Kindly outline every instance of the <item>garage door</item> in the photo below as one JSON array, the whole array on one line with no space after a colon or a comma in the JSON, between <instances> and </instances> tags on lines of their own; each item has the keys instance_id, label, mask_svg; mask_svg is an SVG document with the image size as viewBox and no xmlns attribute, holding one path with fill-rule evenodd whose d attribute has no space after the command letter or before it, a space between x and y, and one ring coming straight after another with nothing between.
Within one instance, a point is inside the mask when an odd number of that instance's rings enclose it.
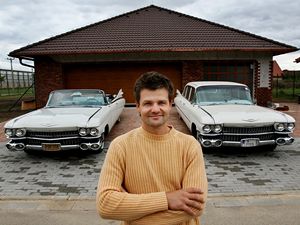
<instances>
[{"instance_id":1,"label":"garage door","mask_svg":"<svg viewBox=\"0 0 300 225\"><path fill-rule=\"evenodd\" d=\"M253 90L253 70L251 64L253 62L245 61L208 61L204 62L204 71L203 80L210 81L231 81L246 84L250 89L252 93Z\"/></svg>"},{"instance_id":2,"label":"garage door","mask_svg":"<svg viewBox=\"0 0 300 225\"><path fill-rule=\"evenodd\" d=\"M124 94L127 103L134 103L133 88L135 80L143 73L149 71L156 71L161 73L165 75L171 79L174 84L175 89L180 89L182 85L181 84L181 64L177 63L111 63L107 64L72 64L64 66L64 80L66 88L96 88L103 89L107 93L113 94L118 92L122 87Z\"/></svg>"}]
</instances>

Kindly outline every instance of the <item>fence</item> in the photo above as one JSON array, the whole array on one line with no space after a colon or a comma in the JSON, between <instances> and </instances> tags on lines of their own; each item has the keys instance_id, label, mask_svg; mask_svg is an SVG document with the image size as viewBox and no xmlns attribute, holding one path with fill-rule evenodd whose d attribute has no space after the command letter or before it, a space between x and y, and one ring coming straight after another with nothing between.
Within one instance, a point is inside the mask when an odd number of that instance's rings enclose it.
<instances>
[{"instance_id":1,"label":"fence","mask_svg":"<svg viewBox=\"0 0 300 225\"><path fill-rule=\"evenodd\" d=\"M284 71L284 75L283 78L277 78L273 79L273 97L278 98L283 98L292 100L296 100L299 98L300 94L300 71Z\"/></svg>"},{"instance_id":2,"label":"fence","mask_svg":"<svg viewBox=\"0 0 300 225\"><path fill-rule=\"evenodd\" d=\"M27 91L27 93L32 94L34 93L34 87L33 89L34 81L34 72L13 70L0 69L0 96L7 96L20 95Z\"/></svg>"}]
</instances>

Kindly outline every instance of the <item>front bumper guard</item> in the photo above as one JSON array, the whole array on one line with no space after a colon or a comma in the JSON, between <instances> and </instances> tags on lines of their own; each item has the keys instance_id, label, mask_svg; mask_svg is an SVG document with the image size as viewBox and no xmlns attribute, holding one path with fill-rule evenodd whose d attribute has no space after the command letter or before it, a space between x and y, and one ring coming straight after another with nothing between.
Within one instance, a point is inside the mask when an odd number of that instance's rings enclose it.
<instances>
[{"instance_id":1,"label":"front bumper guard","mask_svg":"<svg viewBox=\"0 0 300 225\"><path fill-rule=\"evenodd\" d=\"M60 145L60 151L70 150L79 149L84 151L87 150L97 151L104 148L104 141L100 140L98 142L92 143L82 143L78 145ZM15 143L11 141L6 144L7 149L11 151L22 151L26 149L31 150L44 151L43 147L40 145L26 145L22 143Z\"/></svg>"},{"instance_id":2,"label":"front bumper guard","mask_svg":"<svg viewBox=\"0 0 300 225\"><path fill-rule=\"evenodd\" d=\"M241 143L241 140L240 142L234 141L223 141L220 139L205 139L201 137L198 137L198 141L200 142L202 146L207 147L219 147L223 146L234 147L243 147ZM279 146L285 145L289 145L293 143L294 142L294 138L292 137L280 137L275 140L258 140L257 146L270 145L281 145Z\"/></svg>"}]
</instances>

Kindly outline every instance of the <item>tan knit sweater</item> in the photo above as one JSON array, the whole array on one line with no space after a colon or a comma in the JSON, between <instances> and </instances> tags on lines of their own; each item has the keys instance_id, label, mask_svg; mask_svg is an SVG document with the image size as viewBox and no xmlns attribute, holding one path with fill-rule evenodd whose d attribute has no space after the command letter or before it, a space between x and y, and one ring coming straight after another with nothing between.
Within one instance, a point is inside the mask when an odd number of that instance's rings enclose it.
<instances>
[{"instance_id":1,"label":"tan knit sweater","mask_svg":"<svg viewBox=\"0 0 300 225\"><path fill-rule=\"evenodd\" d=\"M169 133L164 135L154 135L147 132L142 128L138 128L116 138L111 144L107 153L105 161L101 171L97 193L97 209L102 218L125 221L121 224L129 225L133 224L160 225L166 224L167 225L190 225L199 224L199 217L192 217L182 211L178 211L168 210L168 205L166 196L166 192L191 187L200 187L205 193L205 199L207 195L207 181L203 157L200 145L192 136L184 134L172 128Z\"/></svg>"}]
</instances>

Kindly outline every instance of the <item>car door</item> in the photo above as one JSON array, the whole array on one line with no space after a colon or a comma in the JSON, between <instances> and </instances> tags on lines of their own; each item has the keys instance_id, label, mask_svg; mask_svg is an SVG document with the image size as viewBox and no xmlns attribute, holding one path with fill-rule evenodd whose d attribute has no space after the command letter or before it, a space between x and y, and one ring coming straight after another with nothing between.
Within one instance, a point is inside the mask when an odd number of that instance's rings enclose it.
<instances>
[{"instance_id":1,"label":"car door","mask_svg":"<svg viewBox=\"0 0 300 225\"><path fill-rule=\"evenodd\" d=\"M109 125L111 129L115 122L119 119L120 115L122 112L124 108L125 103L125 99L123 97L123 93L121 88L116 96L108 106L109 107L110 121Z\"/></svg>"},{"instance_id":2,"label":"car door","mask_svg":"<svg viewBox=\"0 0 300 225\"><path fill-rule=\"evenodd\" d=\"M179 107L181 111L182 115L183 116L181 116L184 121L190 130L191 126L191 112L192 108L191 99L192 101L194 94L195 96L195 88L191 86L187 85L184 89L184 91L180 102L179 103Z\"/></svg>"}]
</instances>

